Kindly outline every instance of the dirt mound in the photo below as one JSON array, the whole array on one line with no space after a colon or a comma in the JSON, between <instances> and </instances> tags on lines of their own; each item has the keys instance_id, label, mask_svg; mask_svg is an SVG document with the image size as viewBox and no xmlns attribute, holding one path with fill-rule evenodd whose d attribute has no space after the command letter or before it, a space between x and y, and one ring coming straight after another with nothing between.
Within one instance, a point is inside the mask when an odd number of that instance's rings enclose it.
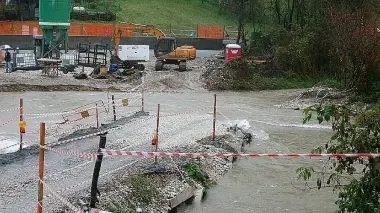
<instances>
[{"instance_id":1,"label":"dirt mound","mask_svg":"<svg viewBox=\"0 0 380 213\"><path fill-rule=\"evenodd\" d=\"M100 88L95 87L80 85L39 85L19 84L9 84L7 85L1 85L0 90L0 92L10 92L31 91L119 91L121 90L111 86L112 87Z\"/></svg>"},{"instance_id":2,"label":"dirt mound","mask_svg":"<svg viewBox=\"0 0 380 213\"><path fill-rule=\"evenodd\" d=\"M212 90L231 90L236 89L235 85L242 81L248 80L246 79L251 73L256 65L255 60L243 57L227 62L221 59L211 59L206 62L207 66L207 71L204 72L202 76L205 84L205 88Z\"/></svg>"},{"instance_id":3,"label":"dirt mound","mask_svg":"<svg viewBox=\"0 0 380 213\"><path fill-rule=\"evenodd\" d=\"M229 86L232 82L232 77L230 73L225 69L226 63L224 60L218 59L210 59L206 61L206 70L201 76L202 79L204 83L204 87L207 89L214 90L218 90L228 88Z\"/></svg>"}]
</instances>

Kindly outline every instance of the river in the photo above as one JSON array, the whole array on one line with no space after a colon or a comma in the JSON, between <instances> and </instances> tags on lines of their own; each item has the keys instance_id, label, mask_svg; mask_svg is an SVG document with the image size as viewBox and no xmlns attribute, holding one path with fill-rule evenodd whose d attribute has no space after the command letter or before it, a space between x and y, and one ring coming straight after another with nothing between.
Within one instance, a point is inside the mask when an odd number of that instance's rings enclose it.
<instances>
[{"instance_id":1,"label":"river","mask_svg":"<svg viewBox=\"0 0 380 213\"><path fill-rule=\"evenodd\" d=\"M270 213L277 212L333 212L335 208L334 200L338 197L329 189L305 191L300 189L304 186L303 182L297 180L296 168L300 166L315 166L320 169L324 163L319 159L297 158L266 158L244 158L237 161L229 172L219 179L218 184L209 190L205 200L200 204L193 204L179 211L185 213L196 213L205 212L209 213L254 212ZM217 117L218 123L236 120L247 120L251 127L252 132L257 135L252 144L247 147L247 152L262 153L307 153L315 146L324 142L331 136L331 132L327 126L322 126L315 123L302 126L302 111L296 110L279 108L274 105L282 103L288 99L290 95L297 95L297 90L282 90L276 91L248 92L244 93L230 92L217 93L217 99L218 111L223 114ZM8 109L18 106L18 98L24 98L25 108L26 113L40 113L57 112L69 109L107 97L107 93L89 92L27 92L23 93L2 93L0 100L0 109ZM200 107L206 107L210 106L205 115L209 115L212 111L212 93L201 92L197 93L187 92L189 93L145 93L145 106L147 111L154 112L159 102L163 113L181 112ZM6 144L18 142L17 120L1 128L0 127L1 138L14 138ZM34 131L38 129L38 123L47 119L43 118L27 122L27 131ZM0 124L17 116L16 112L1 115ZM115 93L117 98L134 96L138 98L138 94L129 94ZM30 135L24 140L31 140L36 139L38 135ZM62 120L61 117L49 118L52 122ZM199 132L195 127L189 127L194 129L194 136ZM136 108L130 108L129 111L136 111ZM6 180L5 173L1 178ZM140 104L138 100L134 105ZM5 145L0 143L0 148ZM311 186L316 184L312 181Z\"/></svg>"}]
</instances>

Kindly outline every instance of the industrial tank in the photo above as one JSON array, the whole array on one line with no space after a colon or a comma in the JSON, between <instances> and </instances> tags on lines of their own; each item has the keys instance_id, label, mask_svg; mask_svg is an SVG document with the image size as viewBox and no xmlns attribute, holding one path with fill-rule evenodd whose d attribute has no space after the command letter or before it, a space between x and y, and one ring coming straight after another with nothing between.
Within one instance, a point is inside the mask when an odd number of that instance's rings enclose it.
<instances>
[{"instance_id":1,"label":"industrial tank","mask_svg":"<svg viewBox=\"0 0 380 213\"><path fill-rule=\"evenodd\" d=\"M48 29L52 29L52 26L56 26L60 29L68 29L70 25L70 16L71 4L71 0L39 0L39 23L42 29L43 28Z\"/></svg>"},{"instance_id":2,"label":"industrial tank","mask_svg":"<svg viewBox=\"0 0 380 213\"><path fill-rule=\"evenodd\" d=\"M67 45L68 37L67 32L70 26L71 0L39 0L39 25L43 32L43 36L41 44L41 57L53 57L51 53L55 53L55 57L59 57L61 48L67 52Z\"/></svg>"}]
</instances>

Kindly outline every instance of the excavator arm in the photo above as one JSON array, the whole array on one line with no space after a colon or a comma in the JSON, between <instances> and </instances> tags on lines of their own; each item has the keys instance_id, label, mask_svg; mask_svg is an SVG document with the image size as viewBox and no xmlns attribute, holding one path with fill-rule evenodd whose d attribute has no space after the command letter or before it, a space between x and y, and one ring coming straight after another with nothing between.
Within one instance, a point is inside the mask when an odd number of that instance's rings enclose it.
<instances>
[{"instance_id":1,"label":"excavator arm","mask_svg":"<svg viewBox=\"0 0 380 213\"><path fill-rule=\"evenodd\" d=\"M114 55L118 57L118 49L120 42L121 36L123 35L128 36L132 36L134 32L135 33L142 33L156 36L158 38L166 37L165 33L159 29L153 26L149 25L144 25L138 24L131 22L127 22L129 23L117 23L114 25L113 32L113 36L112 38L114 46Z\"/></svg>"}]
</instances>

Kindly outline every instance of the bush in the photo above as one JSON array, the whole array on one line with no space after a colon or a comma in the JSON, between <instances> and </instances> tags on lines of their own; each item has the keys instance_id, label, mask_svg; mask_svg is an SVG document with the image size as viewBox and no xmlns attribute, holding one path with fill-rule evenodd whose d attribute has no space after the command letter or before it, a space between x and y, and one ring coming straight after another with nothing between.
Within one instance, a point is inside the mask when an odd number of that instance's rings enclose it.
<instances>
[{"instance_id":1,"label":"bush","mask_svg":"<svg viewBox=\"0 0 380 213\"><path fill-rule=\"evenodd\" d=\"M194 179L195 180L199 182L204 183L206 180L206 174L202 167L200 163L194 160L191 160L185 164L184 167L184 168L188 175Z\"/></svg>"},{"instance_id":2,"label":"bush","mask_svg":"<svg viewBox=\"0 0 380 213\"><path fill-rule=\"evenodd\" d=\"M316 153L378 153L378 149L380 145L380 104L378 103L358 110L354 113L358 115L353 117L354 114L348 105L339 106L330 104L326 105L314 105L307 107L304 111L305 116L303 123L310 121L315 115L319 123L326 122L331 122L331 126L334 133L330 140L324 144L316 148L311 152ZM329 158L324 167L322 172L318 172L317 187L319 189L329 186L339 190L339 196L336 202L339 208L338 213L349 212L365 213L370 212L379 212L380 182L380 162L378 158L369 158L367 159L355 157L344 157L342 158ZM313 168L300 167L296 171L305 181L310 179L313 173L315 173ZM348 177L347 181L341 181Z\"/></svg>"},{"instance_id":3,"label":"bush","mask_svg":"<svg viewBox=\"0 0 380 213\"><path fill-rule=\"evenodd\" d=\"M298 75L307 76L315 76L316 72L314 66L312 62L313 58L311 47L314 41L314 34L310 33L298 34L297 32L291 33L296 35L287 45L281 46L277 48L274 56L277 69L282 72L292 72Z\"/></svg>"}]
</instances>

